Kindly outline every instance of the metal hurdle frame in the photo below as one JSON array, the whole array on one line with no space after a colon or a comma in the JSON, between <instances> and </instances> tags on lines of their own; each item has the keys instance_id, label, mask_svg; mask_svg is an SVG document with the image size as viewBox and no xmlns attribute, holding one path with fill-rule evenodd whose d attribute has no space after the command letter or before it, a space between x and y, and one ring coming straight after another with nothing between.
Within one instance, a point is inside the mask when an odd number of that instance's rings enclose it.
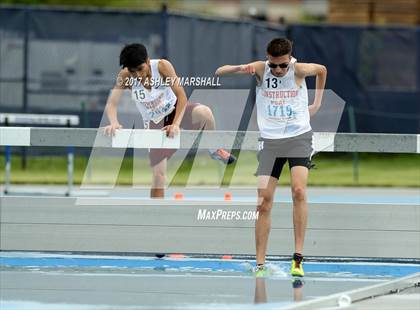
<instances>
[{"instance_id":1,"label":"metal hurdle frame","mask_svg":"<svg viewBox=\"0 0 420 310\"><path fill-rule=\"evenodd\" d=\"M7 126L2 128L17 128L8 126L16 124L19 125L40 125L61 126L65 126L69 128L73 126L77 126L81 123L78 115L60 115L48 114L4 113L0 113L0 124ZM0 143L0 144L5 146L5 174L4 193L6 196L9 192L11 181L11 154L12 156L11 147L13 146L17 146L16 144ZM68 144L67 149L67 189L65 193L66 196L70 196L72 191L73 185L74 157L74 147ZM1 143L5 140L2 136ZM19 128L29 128L27 127L16 127ZM51 128L43 128L48 130Z\"/></svg>"},{"instance_id":2,"label":"metal hurdle frame","mask_svg":"<svg viewBox=\"0 0 420 310\"><path fill-rule=\"evenodd\" d=\"M26 146L77 147L120 148L151 148L206 149L218 147L235 150L258 151L259 131L215 131L181 130L180 134L173 138L167 138L164 132L160 130L140 129L119 129L114 136L106 136L100 128L50 128L28 127L0 127L0 145ZM314 152L356 152L379 153L403 153L420 154L420 134L391 134L369 133L348 133L314 132Z\"/></svg>"},{"instance_id":3,"label":"metal hurdle frame","mask_svg":"<svg viewBox=\"0 0 420 310\"><path fill-rule=\"evenodd\" d=\"M173 138L167 138L165 132L160 130L130 129L119 129L114 136L106 136L101 128L82 128L0 127L0 146L6 146L6 159L5 191L7 195L10 184L11 164L11 146L36 146L67 147L67 187L66 196L70 196L73 185L74 147L107 148L158 148L181 149L208 149L216 146L232 150L240 150L257 151L259 131L214 131L182 130L180 134ZM420 134L383 134L315 132L313 143L315 152L357 152L380 153L399 153L420 154ZM69 115L38 115L40 117L39 123L50 124L57 122L68 127L79 124L79 116ZM0 122L22 123L24 119L18 117L33 117L37 115L26 115L0 114Z\"/></svg>"}]
</instances>

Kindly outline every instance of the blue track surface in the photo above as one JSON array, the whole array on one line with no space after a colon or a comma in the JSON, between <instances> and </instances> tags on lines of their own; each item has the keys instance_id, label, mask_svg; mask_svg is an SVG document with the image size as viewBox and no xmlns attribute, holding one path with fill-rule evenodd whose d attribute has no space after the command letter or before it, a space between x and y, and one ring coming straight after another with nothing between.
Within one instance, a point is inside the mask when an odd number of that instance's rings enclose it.
<instances>
[{"instance_id":1,"label":"blue track surface","mask_svg":"<svg viewBox=\"0 0 420 310\"><path fill-rule=\"evenodd\" d=\"M249 272L252 265L249 261L235 260L197 259L166 259L136 258L113 258L73 257L69 256L50 257L22 257L0 256L0 266L4 267L51 268L131 268L149 270L156 270L218 272ZM321 273L328 274L339 274L349 276L396 277L406 276L413 273L420 272L420 265L414 264L407 264L365 263L337 263L305 262L305 271L308 275ZM277 267L281 270L287 271L290 267L289 263L283 262L279 262L270 264Z\"/></svg>"}]
</instances>

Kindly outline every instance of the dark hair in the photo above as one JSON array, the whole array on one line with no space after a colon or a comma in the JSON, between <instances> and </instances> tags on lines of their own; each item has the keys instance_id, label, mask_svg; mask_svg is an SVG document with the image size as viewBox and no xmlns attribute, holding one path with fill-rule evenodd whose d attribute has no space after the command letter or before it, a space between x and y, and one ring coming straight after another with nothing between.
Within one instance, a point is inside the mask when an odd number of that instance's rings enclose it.
<instances>
[{"instance_id":1,"label":"dark hair","mask_svg":"<svg viewBox=\"0 0 420 310\"><path fill-rule=\"evenodd\" d=\"M131 44L125 45L120 54L119 63L120 61L120 66L124 67L133 68L137 67L142 64L146 62L148 57L147 51L144 45L142 44L135 43Z\"/></svg>"},{"instance_id":2,"label":"dark hair","mask_svg":"<svg viewBox=\"0 0 420 310\"><path fill-rule=\"evenodd\" d=\"M285 38L275 38L268 43L267 48L267 53L272 56L275 57L286 55L291 53L292 49L292 42L289 40Z\"/></svg>"}]
</instances>

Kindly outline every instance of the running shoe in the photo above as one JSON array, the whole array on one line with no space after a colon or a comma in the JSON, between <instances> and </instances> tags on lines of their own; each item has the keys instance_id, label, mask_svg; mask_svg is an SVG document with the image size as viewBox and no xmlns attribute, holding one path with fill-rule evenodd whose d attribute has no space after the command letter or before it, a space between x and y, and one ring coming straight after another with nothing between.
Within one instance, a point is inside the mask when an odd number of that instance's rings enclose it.
<instances>
[{"instance_id":1,"label":"running shoe","mask_svg":"<svg viewBox=\"0 0 420 310\"><path fill-rule=\"evenodd\" d=\"M270 272L268 268L264 265L257 265L254 269L255 278L256 277L266 277L270 275Z\"/></svg>"},{"instance_id":2,"label":"running shoe","mask_svg":"<svg viewBox=\"0 0 420 310\"><path fill-rule=\"evenodd\" d=\"M293 276L303 277L304 276L303 263L303 257L302 255L298 253L294 253L291 266L290 274Z\"/></svg>"},{"instance_id":3,"label":"running shoe","mask_svg":"<svg viewBox=\"0 0 420 310\"><path fill-rule=\"evenodd\" d=\"M236 157L232 155L232 154L221 148L219 149L212 153L210 153L211 158L215 160L219 160L228 165L233 163L236 161Z\"/></svg>"}]
</instances>

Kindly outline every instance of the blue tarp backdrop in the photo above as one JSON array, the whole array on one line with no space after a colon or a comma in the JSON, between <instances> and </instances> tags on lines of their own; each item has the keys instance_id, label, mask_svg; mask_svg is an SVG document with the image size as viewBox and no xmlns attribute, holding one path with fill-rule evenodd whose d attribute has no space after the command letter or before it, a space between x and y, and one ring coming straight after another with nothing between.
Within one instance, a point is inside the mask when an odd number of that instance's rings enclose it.
<instances>
[{"instance_id":1,"label":"blue tarp backdrop","mask_svg":"<svg viewBox=\"0 0 420 310\"><path fill-rule=\"evenodd\" d=\"M165 57L172 62L180 76L212 76L216 68L223 64L240 64L265 58L265 47L270 38L287 35L294 43L294 55L299 61L325 64L328 69L327 88L331 89L346 101L346 107L353 106L357 132L420 133L419 54L420 28L318 25L290 25L283 27L248 21L242 22L172 14L167 12L138 12L107 10L72 10L25 7L0 7L0 112L79 113L82 117L82 126L98 127L107 97L119 68L118 55L123 45L132 42L140 42L146 45L152 58ZM223 88L249 88L254 86L250 77L223 78ZM339 131L350 131L347 108L340 123ZM308 86L314 88L314 79L309 79Z\"/></svg>"}]
</instances>

